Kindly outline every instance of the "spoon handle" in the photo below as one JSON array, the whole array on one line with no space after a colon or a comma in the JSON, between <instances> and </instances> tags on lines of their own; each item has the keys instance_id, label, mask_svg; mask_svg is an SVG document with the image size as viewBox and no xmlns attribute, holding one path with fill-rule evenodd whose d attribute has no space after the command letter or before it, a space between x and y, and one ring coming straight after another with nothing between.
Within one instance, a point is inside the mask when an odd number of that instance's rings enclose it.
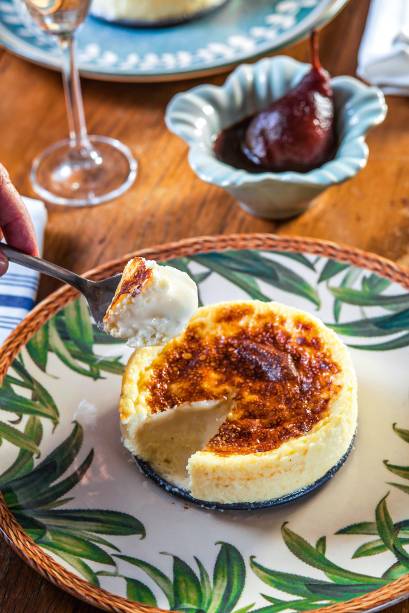
<instances>
[{"instance_id":1,"label":"spoon handle","mask_svg":"<svg viewBox=\"0 0 409 613\"><path fill-rule=\"evenodd\" d=\"M85 291L89 283L88 280L60 266L45 260L41 258L32 256L24 253L10 246L3 243L0 243L1 250L7 257L10 261L39 272L53 277L74 287L81 292Z\"/></svg>"}]
</instances>

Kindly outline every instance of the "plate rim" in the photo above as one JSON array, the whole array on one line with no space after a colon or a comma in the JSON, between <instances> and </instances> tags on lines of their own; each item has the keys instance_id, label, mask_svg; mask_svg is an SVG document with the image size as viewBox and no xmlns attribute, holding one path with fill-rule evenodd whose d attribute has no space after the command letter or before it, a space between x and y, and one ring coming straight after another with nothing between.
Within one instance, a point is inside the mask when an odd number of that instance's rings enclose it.
<instances>
[{"instance_id":1,"label":"plate rim","mask_svg":"<svg viewBox=\"0 0 409 613\"><path fill-rule=\"evenodd\" d=\"M262 57L267 56L302 40L307 36L311 28L321 29L340 13L351 0L322 0L323 2L327 1L327 5L317 17L316 21L311 24L307 18L306 23L296 31L293 35L277 44L267 42L264 47L253 53L244 52L232 61L196 69L165 73L145 73L141 72L136 74L128 73L119 74L108 70L101 70L97 71L79 68L82 77L100 81L134 83L162 83L189 80L226 73L242 63L256 61ZM28 50L26 55L22 50L28 44L23 40L10 33L0 20L0 47L3 46L8 51L21 59L56 72L60 72L60 66L42 59L36 55L31 58ZM18 45L14 40L20 41Z\"/></svg>"},{"instance_id":2,"label":"plate rim","mask_svg":"<svg viewBox=\"0 0 409 613\"><path fill-rule=\"evenodd\" d=\"M87 277L98 279L120 272L127 261L136 255L161 260L218 250L233 249L258 249L309 253L339 260L377 273L409 289L409 271L388 259L361 249L320 239L277 235L265 233L252 233L209 236L185 239L134 251L96 267L85 273ZM100 609L117 613L170 613L165 609L155 608L131 601L126 598L113 594L102 588L94 586L65 568L43 551L24 531L15 519L0 492L0 533L19 557L43 577L64 591ZM64 286L38 304L10 335L0 350L0 379L5 375L12 360L35 332L52 316L79 294L72 287ZM316 613L352 613L362 611L379 610L390 604L409 597L409 573L385 586L360 597L320 609L316 609Z\"/></svg>"}]
</instances>

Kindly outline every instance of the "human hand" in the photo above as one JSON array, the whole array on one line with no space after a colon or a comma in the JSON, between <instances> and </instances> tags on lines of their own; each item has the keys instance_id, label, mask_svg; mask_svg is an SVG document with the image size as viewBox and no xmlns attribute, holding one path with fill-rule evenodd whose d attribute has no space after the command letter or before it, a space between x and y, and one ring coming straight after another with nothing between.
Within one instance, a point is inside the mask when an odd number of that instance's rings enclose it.
<instances>
[{"instance_id":1,"label":"human hand","mask_svg":"<svg viewBox=\"0 0 409 613\"><path fill-rule=\"evenodd\" d=\"M39 254L33 225L26 208L21 197L12 183L7 171L1 163L0 166L0 228L2 233L8 244L28 254L35 256ZM0 276L4 274L8 268L8 260L4 254L0 251Z\"/></svg>"}]
</instances>

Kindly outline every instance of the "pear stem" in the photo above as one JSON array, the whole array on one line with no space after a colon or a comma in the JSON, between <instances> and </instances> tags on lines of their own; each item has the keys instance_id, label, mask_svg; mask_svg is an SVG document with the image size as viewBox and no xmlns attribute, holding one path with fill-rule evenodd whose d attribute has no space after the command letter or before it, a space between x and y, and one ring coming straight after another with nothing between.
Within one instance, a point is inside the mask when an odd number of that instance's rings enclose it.
<instances>
[{"instance_id":1,"label":"pear stem","mask_svg":"<svg viewBox=\"0 0 409 613\"><path fill-rule=\"evenodd\" d=\"M310 37L310 42L311 62L314 69L319 70L322 68L319 55L319 38L317 30L312 30Z\"/></svg>"}]
</instances>

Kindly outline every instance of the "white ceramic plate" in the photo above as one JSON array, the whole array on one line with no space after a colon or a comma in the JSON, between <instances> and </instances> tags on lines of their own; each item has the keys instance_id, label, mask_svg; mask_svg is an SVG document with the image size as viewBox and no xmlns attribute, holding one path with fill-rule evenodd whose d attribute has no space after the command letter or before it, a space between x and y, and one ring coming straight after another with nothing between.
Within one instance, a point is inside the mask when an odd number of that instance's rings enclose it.
<instances>
[{"instance_id":1,"label":"white ceramic plate","mask_svg":"<svg viewBox=\"0 0 409 613\"><path fill-rule=\"evenodd\" d=\"M36 569L63 588L96 605L114 611L147 611L141 604L191 613L273 613L279 611L302 611L329 607L326 611L368 610L404 595L409 586L409 383L409 274L375 256L314 241L257 236L187 241L147 253L161 260L177 257L171 263L189 271L198 283L203 303L240 298L275 299L311 312L336 329L351 349L359 380L359 431L354 450L340 471L314 495L277 509L247 512L208 512L170 495L142 475L120 442L117 409L123 366L131 351L96 330L82 301L71 301L72 292L64 289L39 306L9 339L0 358L1 373L6 373L0 393L0 481L4 498L0 503L1 528L15 549ZM119 271L126 260L102 267L99 277Z\"/></svg>"}]
</instances>

